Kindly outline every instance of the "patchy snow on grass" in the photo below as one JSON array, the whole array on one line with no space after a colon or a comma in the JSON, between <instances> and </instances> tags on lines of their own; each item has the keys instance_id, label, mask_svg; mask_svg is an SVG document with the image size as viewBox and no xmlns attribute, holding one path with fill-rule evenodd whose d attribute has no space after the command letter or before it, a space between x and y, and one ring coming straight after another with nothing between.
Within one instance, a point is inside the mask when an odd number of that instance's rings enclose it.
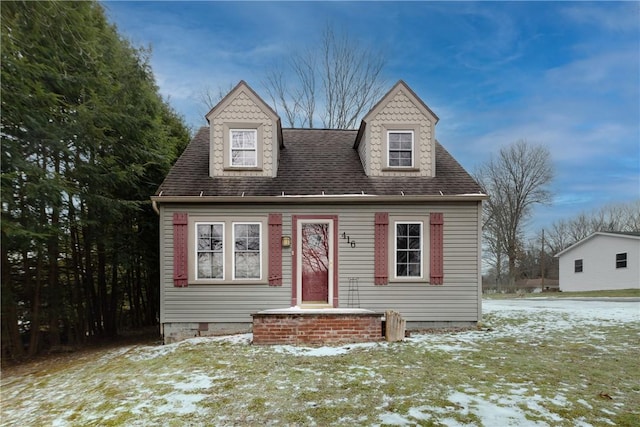
<instances>
[{"instance_id":1,"label":"patchy snow on grass","mask_svg":"<svg viewBox=\"0 0 640 427\"><path fill-rule=\"evenodd\" d=\"M253 333L246 333L244 334L239 334L223 336L210 337L209 340L216 342L226 342L231 344L242 345L247 345L251 343L253 338Z\"/></svg>"},{"instance_id":2,"label":"patchy snow on grass","mask_svg":"<svg viewBox=\"0 0 640 427\"><path fill-rule=\"evenodd\" d=\"M198 403L207 398L208 394L198 393L189 393L171 392L165 395L166 403L164 404L158 405L146 403L142 403L133 409L132 413L144 413L141 408L147 408L153 411L156 416L161 414L172 415L185 415L193 413L201 412L204 410L198 406Z\"/></svg>"},{"instance_id":3,"label":"patchy snow on grass","mask_svg":"<svg viewBox=\"0 0 640 427\"><path fill-rule=\"evenodd\" d=\"M580 338L574 338L576 329L581 329L588 332L583 335L582 342L587 339L596 352L608 352L616 349L618 345L623 348L630 344L624 343L612 346L606 333L598 329L623 325L640 322L640 302L635 298L630 298L626 301L601 299L591 300L540 298L530 299L498 300L483 301L483 311L486 324L490 329L487 331L490 339L513 337L519 342L531 345L539 345L549 334L570 332L569 338L577 342L581 342ZM498 323L499 327L494 327L493 323ZM603 347L600 343L607 343Z\"/></svg>"},{"instance_id":4,"label":"patchy snow on grass","mask_svg":"<svg viewBox=\"0 0 640 427\"><path fill-rule=\"evenodd\" d=\"M355 349L368 349L378 347L386 346L386 343L356 343L354 344L349 344L333 346L326 346L312 347L304 346L282 345L273 346L275 351L281 353L294 356L325 357L336 356L346 354Z\"/></svg>"},{"instance_id":5,"label":"patchy snow on grass","mask_svg":"<svg viewBox=\"0 0 640 427\"><path fill-rule=\"evenodd\" d=\"M546 426L546 423L536 422L532 422L527 419L526 414L518 405L518 403L531 403L530 401L512 396L492 396L492 398L486 399L480 396L473 396L465 393L455 392L448 397L448 400L456 404L462 414L474 414L482 421L483 425L492 426L492 425L513 426Z\"/></svg>"},{"instance_id":6,"label":"patchy snow on grass","mask_svg":"<svg viewBox=\"0 0 640 427\"><path fill-rule=\"evenodd\" d=\"M453 392L446 398L452 404L438 407L432 406L422 406L409 408L408 415L414 420L393 416L398 414L385 413L380 416L381 424L402 425L414 425L416 420L432 420L449 427L474 425L493 426L547 426L556 424L562 421L562 418L546 409L541 403L545 400L540 396L524 396L524 389L520 388L511 389L511 394L492 395L488 397L474 393L464 392ZM479 424L463 422L446 415L451 413L453 408L460 418L479 420ZM541 418L544 420L531 420L531 418Z\"/></svg>"},{"instance_id":7,"label":"patchy snow on grass","mask_svg":"<svg viewBox=\"0 0 640 427\"><path fill-rule=\"evenodd\" d=\"M170 345L146 346L127 346L59 364L40 372L34 369L21 377L3 375L0 384L2 388L1 426L43 425L64 426L85 425L263 425L395 425L494 426L613 425L621 413L636 415L638 372L616 377L616 381L597 383L588 372L579 372L555 381L554 370L563 367L545 365L530 369L527 365L546 355L553 365L558 354L567 351L576 362L591 361L597 372L617 366L619 354L634 361L640 320L640 303L636 301L606 301L539 298L535 299L483 301L485 316L482 329L451 332L415 334L400 343L364 343L335 346L251 346L252 334L194 338ZM519 359L515 350L494 348L505 343L522 343L519 349L532 356ZM551 373L543 382L537 376L548 368ZM620 353L608 359L610 352Z\"/></svg>"},{"instance_id":8,"label":"patchy snow on grass","mask_svg":"<svg viewBox=\"0 0 640 427\"><path fill-rule=\"evenodd\" d=\"M380 417L381 424L385 425L406 426L414 424L410 420L396 413L383 413Z\"/></svg>"},{"instance_id":9,"label":"patchy snow on grass","mask_svg":"<svg viewBox=\"0 0 640 427\"><path fill-rule=\"evenodd\" d=\"M169 384L176 390L184 392L189 392L206 389L212 387L214 378L200 372L192 372L187 378L181 381L176 381L172 379L165 381L160 381L159 384Z\"/></svg>"},{"instance_id":10,"label":"patchy snow on grass","mask_svg":"<svg viewBox=\"0 0 640 427\"><path fill-rule=\"evenodd\" d=\"M578 399L577 402L581 404L590 409L593 409L593 406L587 402L583 399Z\"/></svg>"},{"instance_id":11,"label":"patchy snow on grass","mask_svg":"<svg viewBox=\"0 0 640 427\"><path fill-rule=\"evenodd\" d=\"M560 329L569 327L578 322L582 325L598 325L615 323L640 322L640 302L633 298L623 301L618 300L614 301L603 299L590 299L531 298L529 299L491 300L483 300L483 313L506 317L511 316L515 313L520 315L525 314L532 315L537 319L542 314L554 315L562 317L563 321L553 325L545 324L544 327L553 326Z\"/></svg>"},{"instance_id":12,"label":"patchy snow on grass","mask_svg":"<svg viewBox=\"0 0 640 427\"><path fill-rule=\"evenodd\" d=\"M241 334L220 336L191 338L175 343L163 345L149 346L140 346L134 349L127 357L134 361L143 361L165 356L174 352L179 348L186 346L192 346L205 345L218 342L225 342L234 345L249 345L252 340L252 333ZM129 351L129 350L123 352L125 353Z\"/></svg>"},{"instance_id":13,"label":"patchy snow on grass","mask_svg":"<svg viewBox=\"0 0 640 427\"><path fill-rule=\"evenodd\" d=\"M178 349L181 343L172 344L157 346L143 346L133 349L127 357L131 360L135 362L139 362L153 359L167 355L171 354Z\"/></svg>"}]
</instances>

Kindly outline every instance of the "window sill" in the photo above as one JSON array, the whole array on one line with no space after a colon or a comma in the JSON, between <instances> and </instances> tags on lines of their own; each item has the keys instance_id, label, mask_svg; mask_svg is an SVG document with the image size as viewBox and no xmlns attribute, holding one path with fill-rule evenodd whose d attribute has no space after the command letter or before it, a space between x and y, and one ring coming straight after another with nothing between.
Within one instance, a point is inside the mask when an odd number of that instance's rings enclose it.
<instances>
[{"instance_id":1,"label":"window sill","mask_svg":"<svg viewBox=\"0 0 640 427\"><path fill-rule=\"evenodd\" d=\"M411 284L415 283L420 284L429 284L429 280L425 278L389 278L389 283L404 283Z\"/></svg>"},{"instance_id":2,"label":"window sill","mask_svg":"<svg viewBox=\"0 0 640 427\"><path fill-rule=\"evenodd\" d=\"M235 279L237 280L191 280L188 282L189 286L212 285L237 285L241 286L250 285L267 285L270 283L266 280L260 279L252 280L246 279L248 280Z\"/></svg>"},{"instance_id":3,"label":"window sill","mask_svg":"<svg viewBox=\"0 0 640 427\"><path fill-rule=\"evenodd\" d=\"M380 170L383 172L419 172L420 170L419 168L411 167L385 167Z\"/></svg>"},{"instance_id":4,"label":"window sill","mask_svg":"<svg viewBox=\"0 0 640 427\"><path fill-rule=\"evenodd\" d=\"M231 166L225 166L222 171L261 171L264 170L260 167L249 167Z\"/></svg>"}]
</instances>

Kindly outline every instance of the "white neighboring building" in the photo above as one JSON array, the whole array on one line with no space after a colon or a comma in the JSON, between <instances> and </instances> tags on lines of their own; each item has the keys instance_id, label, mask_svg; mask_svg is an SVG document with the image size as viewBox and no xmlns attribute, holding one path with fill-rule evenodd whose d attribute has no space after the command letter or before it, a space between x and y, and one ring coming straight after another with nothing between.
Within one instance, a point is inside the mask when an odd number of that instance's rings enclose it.
<instances>
[{"instance_id":1,"label":"white neighboring building","mask_svg":"<svg viewBox=\"0 0 640 427\"><path fill-rule=\"evenodd\" d=\"M640 233L596 232L555 255L559 260L559 286L561 291L583 291L640 288Z\"/></svg>"}]
</instances>

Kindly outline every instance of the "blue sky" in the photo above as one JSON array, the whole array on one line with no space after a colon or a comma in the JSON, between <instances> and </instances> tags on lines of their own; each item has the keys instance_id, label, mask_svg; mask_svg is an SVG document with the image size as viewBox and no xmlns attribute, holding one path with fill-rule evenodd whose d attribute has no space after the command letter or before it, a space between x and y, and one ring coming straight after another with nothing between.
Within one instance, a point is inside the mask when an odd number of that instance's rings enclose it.
<instances>
[{"instance_id":1,"label":"blue sky","mask_svg":"<svg viewBox=\"0 0 640 427\"><path fill-rule=\"evenodd\" d=\"M265 100L269 99L261 83L270 64L287 58L294 50L315 45L328 22L365 45L381 49L388 61L384 74L389 89L399 78L405 81L440 118L435 132L438 139L470 173L502 147L521 139L549 147L556 171L553 206L538 207L528 230L536 231L558 220L611 203L640 199L640 2L193 2L103 1L108 17L134 45L152 47L151 63L161 93L194 130L206 124L200 94L207 88L228 88L245 79Z\"/></svg>"}]
</instances>

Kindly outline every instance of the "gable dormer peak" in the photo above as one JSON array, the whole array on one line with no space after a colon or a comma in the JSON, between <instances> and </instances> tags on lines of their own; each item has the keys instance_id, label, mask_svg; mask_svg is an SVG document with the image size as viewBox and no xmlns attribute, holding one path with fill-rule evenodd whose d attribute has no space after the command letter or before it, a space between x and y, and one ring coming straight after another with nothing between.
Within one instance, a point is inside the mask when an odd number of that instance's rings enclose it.
<instances>
[{"instance_id":1,"label":"gable dormer peak","mask_svg":"<svg viewBox=\"0 0 640 427\"><path fill-rule=\"evenodd\" d=\"M363 121L367 122L372 118L378 115L381 109L393 100L397 98L399 94L403 95L406 97L417 107L422 110L423 114L431 116L434 124L435 124L439 121L438 117L407 84L404 80L401 79L381 98L379 102L374 105L368 113L364 116Z\"/></svg>"},{"instance_id":2,"label":"gable dormer peak","mask_svg":"<svg viewBox=\"0 0 640 427\"><path fill-rule=\"evenodd\" d=\"M219 111L223 110L232 102L237 99L248 98L256 104L276 121L281 120L273 108L260 97L257 92L252 89L246 81L240 80L237 85L214 106L205 116L208 123L211 124L211 119L217 116Z\"/></svg>"}]
</instances>

